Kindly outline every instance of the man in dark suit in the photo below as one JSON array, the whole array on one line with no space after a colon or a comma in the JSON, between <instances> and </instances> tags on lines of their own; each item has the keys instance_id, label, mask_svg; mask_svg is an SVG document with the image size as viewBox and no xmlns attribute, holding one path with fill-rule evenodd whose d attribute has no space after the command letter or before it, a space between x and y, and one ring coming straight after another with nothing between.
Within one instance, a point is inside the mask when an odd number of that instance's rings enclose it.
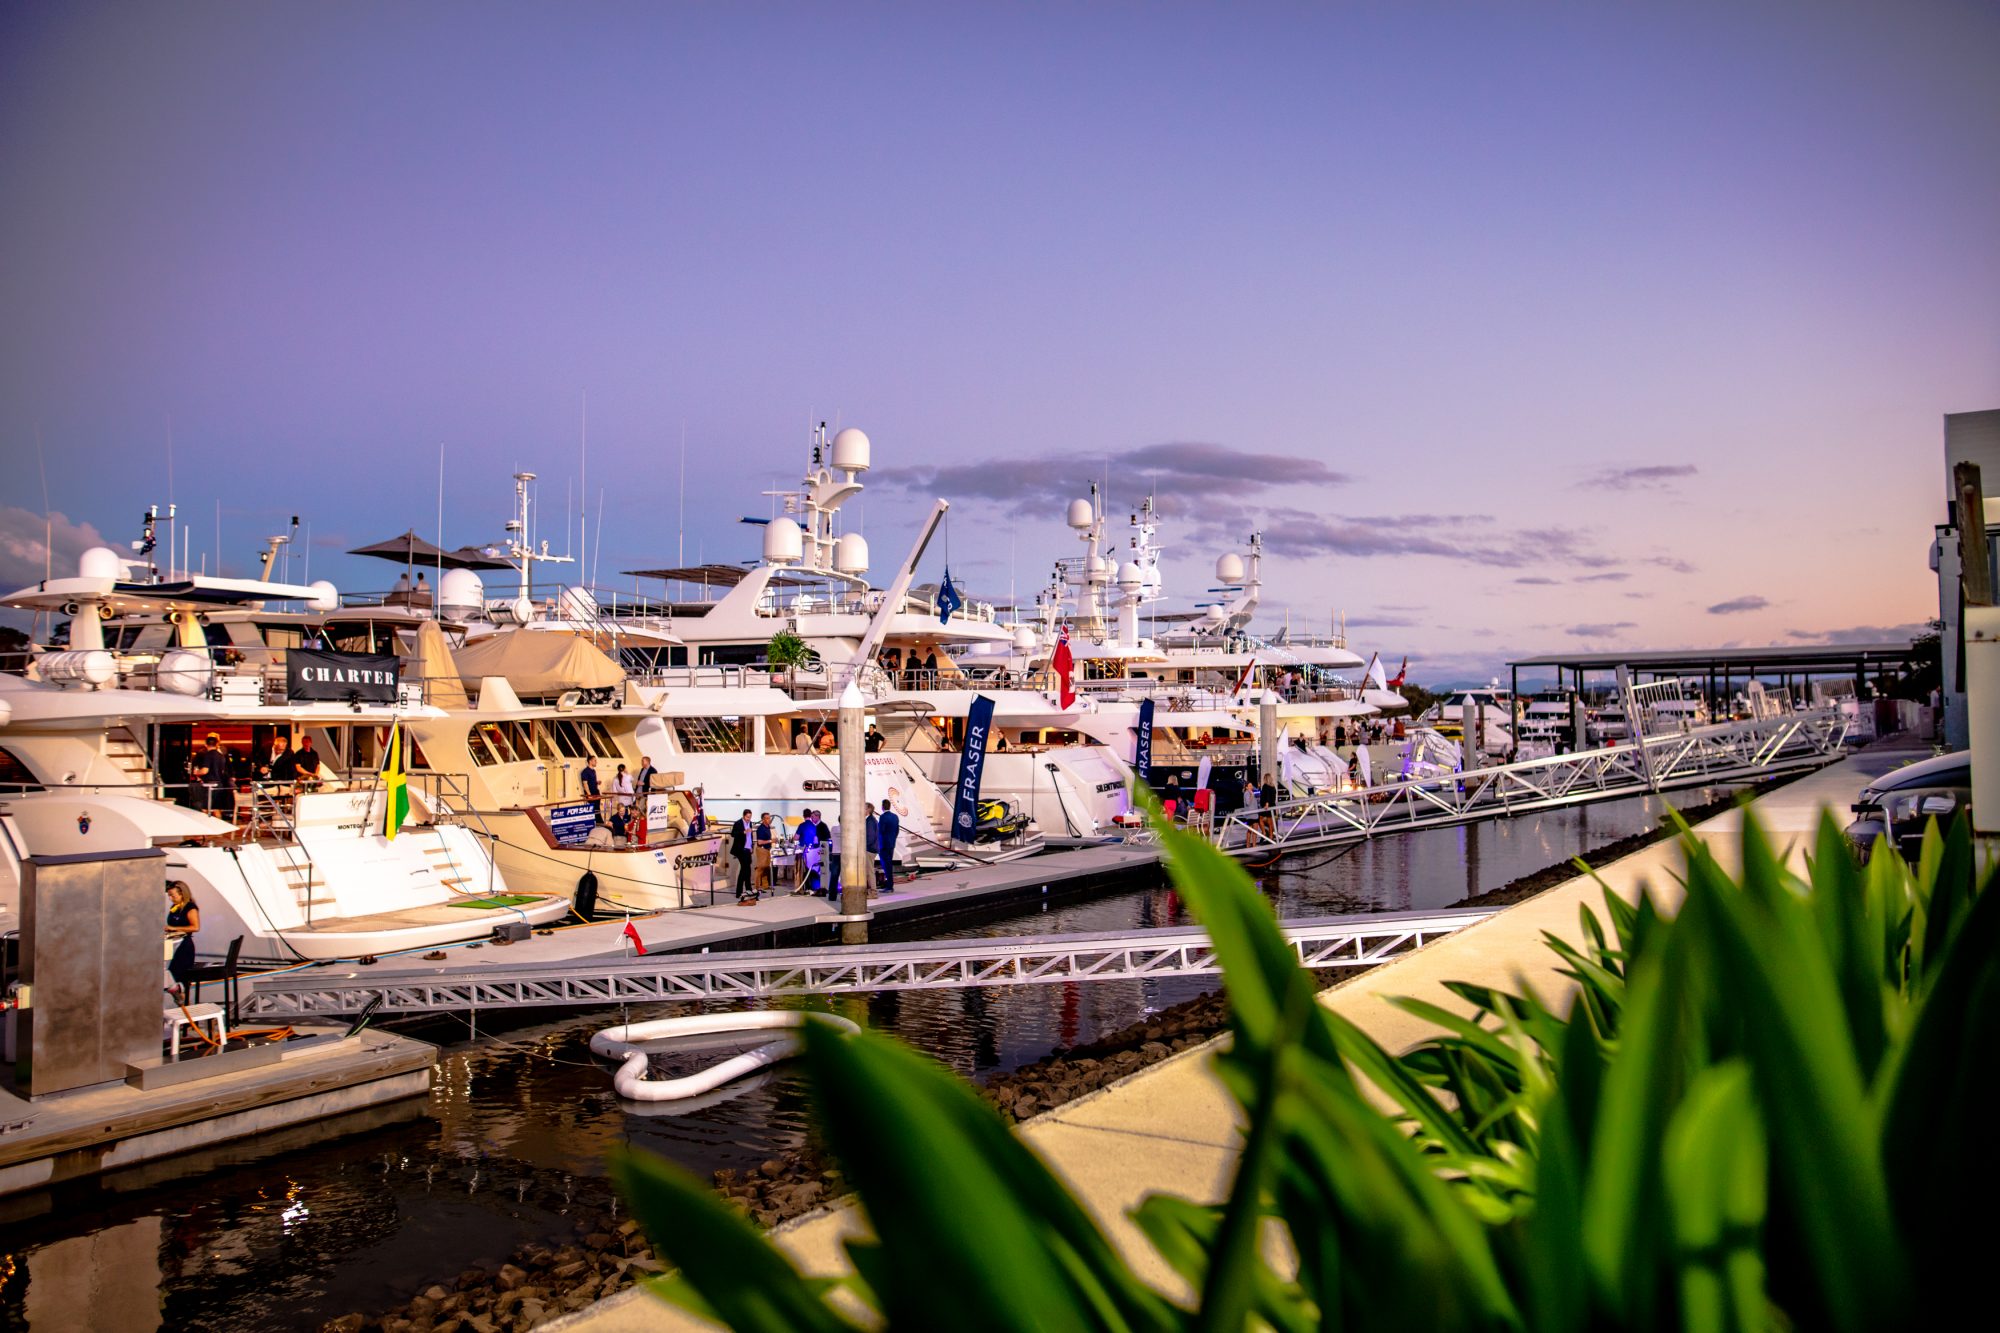
<instances>
[{"instance_id":1,"label":"man in dark suit","mask_svg":"<svg viewBox=\"0 0 2000 1333\"><path fill-rule=\"evenodd\" d=\"M739 820L732 824L730 834L732 855L735 859L737 871L737 893L738 905L753 905L756 900L751 880L755 822L751 810L746 808Z\"/></svg>"},{"instance_id":2,"label":"man in dark suit","mask_svg":"<svg viewBox=\"0 0 2000 1333\"><path fill-rule=\"evenodd\" d=\"M876 822L878 855L883 894L894 892L894 851L900 828L900 820L891 807L889 799L885 798L880 802L880 814Z\"/></svg>"}]
</instances>

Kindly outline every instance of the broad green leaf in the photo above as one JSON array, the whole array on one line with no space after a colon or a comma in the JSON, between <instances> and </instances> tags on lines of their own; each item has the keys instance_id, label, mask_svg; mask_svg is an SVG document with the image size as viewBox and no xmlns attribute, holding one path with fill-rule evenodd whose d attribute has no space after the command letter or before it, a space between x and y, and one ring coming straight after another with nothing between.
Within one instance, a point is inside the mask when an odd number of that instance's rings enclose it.
<instances>
[{"instance_id":1,"label":"broad green leaf","mask_svg":"<svg viewBox=\"0 0 2000 1333\"><path fill-rule=\"evenodd\" d=\"M1760 1234L1765 1220L1768 1164L1764 1134L1752 1091L1750 1070L1740 1060L1704 1068L1690 1080L1686 1094L1668 1126L1663 1151L1665 1189L1674 1233L1682 1328L1697 1333L1717 1333L1765 1327L1768 1317Z\"/></svg>"}]
</instances>

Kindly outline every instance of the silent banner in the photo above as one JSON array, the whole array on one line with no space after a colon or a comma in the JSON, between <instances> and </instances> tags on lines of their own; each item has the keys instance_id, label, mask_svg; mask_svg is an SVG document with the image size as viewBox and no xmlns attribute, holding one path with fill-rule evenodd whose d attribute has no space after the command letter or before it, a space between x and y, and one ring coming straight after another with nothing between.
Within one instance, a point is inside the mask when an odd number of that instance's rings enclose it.
<instances>
[{"instance_id":1,"label":"silent banner","mask_svg":"<svg viewBox=\"0 0 2000 1333\"><path fill-rule=\"evenodd\" d=\"M1141 784L1149 784L1152 752L1154 701L1149 698L1141 702L1136 727L1134 766L1137 781Z\"/></svg>"},{"instance_id":2,"label":"silent banner","mask_svg":"<svg viewBox=\"0 0 2000 1333\"><path fill-rule=\"evenodd\" d=\"M984 759L995 705L991 698L980 694L973 701L967 715L965 737L955 795L952 831L952 838L968 843L974 841L977 833L979 792Z\"/></svg>"},{"instance_id":3,"label":"silent banner","mask_svg":"<svg viewBox=\"0 0 2000 1333\"><path fill-rule=\"evenodd\" d=\"M399 681L399 662L394 655L359 654L292 648L286 654L288 699L296 701L395 703Z\"/></svg>"}]
</instances>

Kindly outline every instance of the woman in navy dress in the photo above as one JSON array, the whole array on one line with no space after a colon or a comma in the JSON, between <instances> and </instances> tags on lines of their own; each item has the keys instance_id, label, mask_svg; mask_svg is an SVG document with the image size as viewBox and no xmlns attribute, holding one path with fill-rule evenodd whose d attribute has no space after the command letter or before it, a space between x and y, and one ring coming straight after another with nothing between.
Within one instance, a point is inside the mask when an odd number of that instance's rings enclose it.
<instances>
[{"instance_id":1,"label":"woman in navy dress","mask_svg":"<svg viewBox=\"0 0 2000 1333\"><path fill-rule=\"evenodd\" d=\"M167 936L179 940L167 967L177 989L186 986L196 963L194 936L200 926L199 911L185 882L176 880L168 883L169 906L166 931Z\"/></svg>"}]
</instances>

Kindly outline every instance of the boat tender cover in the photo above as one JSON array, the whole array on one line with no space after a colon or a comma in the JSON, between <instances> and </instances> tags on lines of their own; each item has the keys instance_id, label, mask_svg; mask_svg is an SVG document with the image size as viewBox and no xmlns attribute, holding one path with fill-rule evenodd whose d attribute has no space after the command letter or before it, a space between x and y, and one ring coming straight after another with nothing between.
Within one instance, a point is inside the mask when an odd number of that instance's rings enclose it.
<instances>
[{"instance_id":1,"label":"boat tender cover","mask_svg":"<svg viewBox=\"0 0 2000 1333\"><path fill-rule=\"evenodd\" d=\"M625 679L624 669L580 635L561 632L523 632L516 630L485 637L457 650L453 657L460 677L469 683L493 676L506 679L517 695L548 695L572 689L594 689L618 684Z\"/></svg>"}]
</instances>

